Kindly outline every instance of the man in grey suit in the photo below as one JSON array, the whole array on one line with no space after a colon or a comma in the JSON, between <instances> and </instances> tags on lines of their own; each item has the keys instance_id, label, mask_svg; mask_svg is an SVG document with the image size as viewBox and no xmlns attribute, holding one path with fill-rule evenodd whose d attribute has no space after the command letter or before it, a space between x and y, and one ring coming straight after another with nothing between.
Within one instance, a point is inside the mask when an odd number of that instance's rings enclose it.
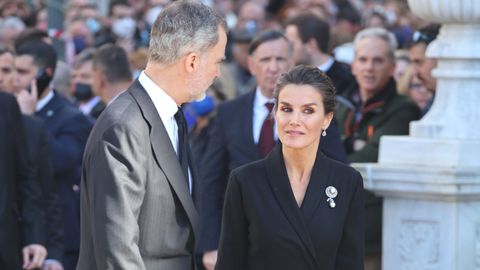
<instances>
[{"instance_id":1,"label":"man in grey suit","mask_svg":"<svg viewBox=\"0 0 480 270\"><path fill-rule=\"evenodd\" d=\"M81 187L81 244L78 270L107 269L156 269L183 270L194 269L193 249L197 233L197 214L192 197L197 188L190 160L185 144L183 114L179 108L182 104L202 97L206 89L220 73L220 65L223 61L227 38L225 20L217 13L199 1L175 1L162 11L152 27L148 62L146 68L130 88L110 103L97 121L88 141L83 163Z\"/></svg>"}]
</instances>

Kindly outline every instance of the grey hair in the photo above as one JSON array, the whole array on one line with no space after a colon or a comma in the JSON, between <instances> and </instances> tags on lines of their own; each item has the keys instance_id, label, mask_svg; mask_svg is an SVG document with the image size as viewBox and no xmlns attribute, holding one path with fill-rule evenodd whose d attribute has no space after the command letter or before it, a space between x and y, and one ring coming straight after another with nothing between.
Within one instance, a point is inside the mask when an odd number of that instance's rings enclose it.
<instances>
[{"instance_id":1,"label":"grey hair","mask_svg":"<svg viewBox=\"0 0 480 270\"><path fill-rule=\"evenodd\" d=\"M225 19L217 12L213 9L203 4L199 1L182 0L173 2L162 11L157 18L152 28L150 39L149 54L149 59L155 62L167 65L171 64L177 61L186 54L192 52L202 53L217 43L219 38L218 33L218 27L222 27L225 32L227 31L227 25Z\"/></svg>"},{"instance_id":2,"label":"grey hair","mask_svg":"<svg viewBox=\"0 0 480 270\"><path fill-rule=\"evenodd\" d=\"M17 30L20 32L24 30L26 27L25 23L19 18L14 16L9 16L2 19L0 19L0 32L3 32L4 30L9 28Z\"/></svg>"},{"instance_id":3,"label":"grey hair","mask_svg":"<svg viewBox=\"0 0 480 270\"><path fill-rule=\"evenodd\" d=\"M87 48L81 52L76 56L75 61L73 64L73 68L78 68L86 63L90 61L93 61L96 50L95 48Z\"/></svg>"},{"instance_id":4,"label":"grey hair","mask_svg":"<svg viewBox=\"0 0 480 270\"><path fill-rule=\"evenodd\" d=\"M397 40L394 34L391 32L383 28L367 28L357 33L355 37L354 42L355 51L356 51L357 47L361 40L362 40L366 38L379 38L387 42L389 49L389 56L393 61L395 58L395 52L397 48L398 44Z\"/></svg>"}]
</instances>

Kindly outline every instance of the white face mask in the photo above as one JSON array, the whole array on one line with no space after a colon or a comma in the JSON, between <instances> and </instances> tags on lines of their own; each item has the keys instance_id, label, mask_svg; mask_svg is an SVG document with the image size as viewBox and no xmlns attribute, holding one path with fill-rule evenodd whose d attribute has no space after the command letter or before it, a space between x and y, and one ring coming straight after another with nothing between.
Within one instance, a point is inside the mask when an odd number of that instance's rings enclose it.
<instances>
[{"instance_id":1,"label":"white face mask","mask_svg":"<svg viewBox=\"0 0 480 270\"><path fill-rule=\"evenodd\" d=\"M153 26L154 23L156 19L162 10L164 8L161 6L156 6L151 8L146 12L145 16L145 20L149 26Z\"/></svg>"},{"instance_id":2,"label":"white face mask","mask_svg":"<svg viewBox=\"0 0 480 270\"><path fill-rule=\"evenodd\" d=\"M120 38L133 38L135 31L136 27L136 23L134 19L131 17L123 17L123 18L115 20L112 25L112 30L114 34Z\"/></svg>"}]
</instances>

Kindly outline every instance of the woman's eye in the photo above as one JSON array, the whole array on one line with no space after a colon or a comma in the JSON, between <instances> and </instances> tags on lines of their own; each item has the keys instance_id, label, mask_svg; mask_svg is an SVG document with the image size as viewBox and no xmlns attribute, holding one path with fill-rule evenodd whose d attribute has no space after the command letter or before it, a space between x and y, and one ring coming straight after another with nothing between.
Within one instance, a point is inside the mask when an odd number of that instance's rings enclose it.
<instances>
[{"instance_id":1,"label":"woman's eye","mask_svg":"<svg viewBox=\"0 0 480 270\"><path fill-rule=\"evenodd\" d=\"M291 109L287 107L283 107L279 109L283 112L290 112L291 110Z\"/></svg>"},{"instance_id":2,"label":"woman's eye","mask_svg":"<svg viewBox=\"0 0 480 270\"><path fill-rule=\"evenodd\" d=\"M306 108L305 110L304 108L304 113L309 114L315 113L314 112L314 110L310 108Z\"/></svg>"}]
</instances>

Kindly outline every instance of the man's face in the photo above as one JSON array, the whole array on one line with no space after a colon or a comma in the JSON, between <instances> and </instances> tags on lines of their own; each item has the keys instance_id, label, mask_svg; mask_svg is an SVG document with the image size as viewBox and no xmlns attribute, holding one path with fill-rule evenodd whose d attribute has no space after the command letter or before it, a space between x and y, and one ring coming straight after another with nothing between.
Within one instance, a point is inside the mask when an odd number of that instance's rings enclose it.
<instances>
[{"instance_id":1,"label":"man's face","mask_svg":"<svg viewBox=\"0 0 480 270\"><path fill-rule=\"evenodd\" d=\"M103 99L102 94L102 86L103 72L99 69L95 69L95 67L92 71L92 90L94 94L94 95L99 96Z\"/></svg>"},{"instance_id":2,"label":"man's face","mask_svg":"<svg viewBox=\"0 0 480 270\"><path fill-rule=\"evenodd\" d=\"M83 84L92 85L93 83L93 61L88 61L73 69L71 77L70 86L70 90L72 95L73 95L75 88L76 84L79 83Z\"/></svg>"},{"instance_id":3,"label":"man's face","mask_svg":"<svg viewBox=\"0 0 480 270\"><path fill-rule=\"evenodd\" d=\"M389 48L388 44L385 40L378 38L364 38L359 43L355 49L355 56L352 65L352 72L356 79L360 89L360 93L363 103L384 89L389 80L393 75L395 67L395 63L389 54Z\"/></svg>"},{"instance_id":4,"label":"man's face","mask_svg":"<svg viewBox=\"0 0 480 270\"><path fill-rule=\"evenodd\" d=\"M225 59L225 49L227 41L227 37L225 32L222 27L218 26L218 32L219 38L217 44L203 53L199 57L199 65L196 72L192 76L189 80L190 82L189 96L190 101L203 98L205 94L205 92L215 79L221 75L220 68L221 65Z\"/></svg>"},{"instance_id":5,"label":"man's face","mask_svg":"<svg viewBox=\"0 0 480 270\"><path fill-rule=\"evenodd\" d=\"M413 67L414 75L418 77L428 90L434 92L436 88L436 79L432 75L432 71L437 65L436 59L427 58L425 54L426 52L426 44L422 42L414 45L409 49L409 57Z\"/></svg>"},{"instance_id":6,"label":"man's face","mask_svg":"<svg viewBox=\"0 0 480 270\"><path fill-rule=\"evenodd\" d=\"M243 69L248 71L248 53L249 43L245 42L237 42L232 45L232 52L234 61Z\"/></svg>"},{"instance_id":7,"label":"man's face","mask_svg":"<svg viewBox=\"0 0 480 270\"><path fill-rule=\"evenodd\" d=\"M16 57L14 62L16 70L14 82L15 90L18 91L29 88L30 84L36 77L36 75L39 69L35 64L34 66L34 60L32 56L28 55L22 55Z\"/></svg>"},{"instance_id":8,"label":"man's face","mask_svg":"<svg viewBox=\"0 0 480 270\"><path fill-rule=\"evenodd\" d=\"M258 3L252 1L248 1L241 7L238 14L238 18L236 28L243 28L254 27L257 29L263 29L265 22L265 11L263 7Z\"/></svg>"},{"instance_id":9,"label":"man's face","mask_svg":"<svg viewBox=\"0 0 480 270\"><path fill-rule=\"evenodd\" d=\"M8 52L6 52L1 55L0 56L0 91L12 93L13 95L14 91L13 85L14 73L14 59L12 54Z\"/></svg>"},{"instance_id":10,"label":"man's face","mask_svg":"<svg viewBox=\"0 0 480 270\"><path fill-rule=\"evenodd\" d=\"M284 38L279 38L279 39L268 41L258 46L251 56L249 56L249 66L251 74L255 77L258 85L263 95L270 98L273 97L273 92L276 81L282 73L286 72L294 65L289 50L289 43Z\"/></svg>"},{"instance_id":11,"label":"man's face","mask_svg":"<svg viewBox=\"0 0 480 270\"><path fill-rule=\"evenodd\" d=\"M310 60L305 47L301 39L297 26L293 25L288 25L285 30L285 33L287 37L292 44L293 48L293 60L296 65L303 64L310 64Z\"/></svg>"},{"instance_id":12,"label":"man's face","mask_svg":"<svg viewBox=\"0 0 480 270\"><path fill-rule=\"evenodd\" d=\"M111 14L112 19L120 19L126 17L133 17L135 11L134 10L134 9L127 5L115 5L112 10L112 16Z\"/></svg>"}]
</instances>

